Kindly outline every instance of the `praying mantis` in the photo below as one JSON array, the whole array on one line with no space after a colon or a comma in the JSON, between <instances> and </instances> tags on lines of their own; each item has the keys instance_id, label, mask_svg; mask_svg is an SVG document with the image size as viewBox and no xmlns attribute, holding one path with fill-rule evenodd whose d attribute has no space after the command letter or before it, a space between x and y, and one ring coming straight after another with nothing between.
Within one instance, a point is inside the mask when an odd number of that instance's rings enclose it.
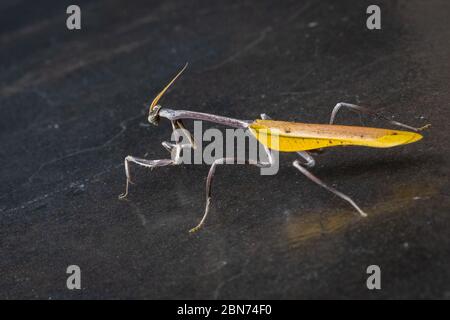
<instances>
[{"instance_id":1,"label":"praying mantis","mask_svg":"<svg viewBox=\"0 0 450 320\"><path fill-rule=\"evenodd\" d=\"M169 159L149 160L128 155L124 161L126 180L125 192L118 197L121 199L126 198L129 192L129 186L132 182L130 174L130 162L148 168L178 165L182 164L180 154L183 148L188 147L195 148L194 140L183 124L182 120L187 119L210 122L234 128L249 130L264 148L267 157L267 161L246 159L243 163L263 168L270 167L273 163L272 151L295 153L300 156L302 160L295 160L292 165L309 179L347 202L358 212L361 217L367 217L367 215L350 197L333 187L328 185L307 170L315 166L315 160L310 153L328 147L352 145L376 148L388 148L412 143L422 139L422 135L417 133L428 128L430 124L417 128L390 119L365 107L343 102L336 104L331 113L329 124L314 124L273 120L265 114L261 114L261 119L251 121L232 118L199 112L167 109L158 105L159 100L186 68L187 63L153 100L149 108L148 122L157 126L161 118L170 120L173 130L181 130L188 138L189 144L172 143L166 141L162 142L163 147L176 155ZM409 130L405 131L369 127L336 125L334 123L337 113L342 107L353 111L370 115L381 118L394 125ZM232 157L217 159L212 163L206 181L206 203L203 216L199 223L188 232L195 232L203 226L208 215L212 197L211 187L217 165L233 164L239 159Z\"/></svg>"}]
</instances>

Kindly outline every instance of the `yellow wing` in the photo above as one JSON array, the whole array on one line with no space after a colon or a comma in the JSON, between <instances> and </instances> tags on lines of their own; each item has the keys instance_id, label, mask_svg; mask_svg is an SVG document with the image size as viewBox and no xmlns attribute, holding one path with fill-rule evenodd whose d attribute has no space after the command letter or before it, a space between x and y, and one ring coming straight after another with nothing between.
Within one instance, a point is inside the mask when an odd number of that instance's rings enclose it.
<instances>
[{"instance_id":1,"label":"yellow wing","mask_svg":"<svg viewBox=\"0 0 450 320\"><path fill-rule=\"evenodd\" d=\"M271 149L286 152L294 152L335 146L354 145L381 148L387 148L411 143L421 139L423 135L413 132L386 129L352 126L333 125L321 124L307 124L291 122L268 120L256 120L248 127L259 142Z\"/></svg>"}]
</instances>

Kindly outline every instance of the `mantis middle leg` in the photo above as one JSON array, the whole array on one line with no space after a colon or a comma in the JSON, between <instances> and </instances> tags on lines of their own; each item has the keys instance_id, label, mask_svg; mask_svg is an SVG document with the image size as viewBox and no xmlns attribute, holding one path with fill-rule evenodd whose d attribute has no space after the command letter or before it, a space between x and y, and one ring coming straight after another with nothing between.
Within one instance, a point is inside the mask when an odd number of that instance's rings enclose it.
<instances>
[{"instance_id":1,"label":"mantis middle leg","mask_svg":"<svg viewBox=\"0 0 450 320\"><path fill-rule=\"evenodd\" d=\"M206 202L204 214L198 225L188 231L191 233L197 231L204 223L209 212L210 204L212 196L211 189L215 171L217 165L222 164L234 164L238 159L235 157L230 157L228 158L221 158L214 161L211 166L207 177L206 186ZM245 164L254 165L260 167L260 168L269 167L273 164L273 158L271 153L269 149L264 146L265 151L268 157L268 161L266 163L265 161L245 160Z\"/></svg>"}]
</instances>

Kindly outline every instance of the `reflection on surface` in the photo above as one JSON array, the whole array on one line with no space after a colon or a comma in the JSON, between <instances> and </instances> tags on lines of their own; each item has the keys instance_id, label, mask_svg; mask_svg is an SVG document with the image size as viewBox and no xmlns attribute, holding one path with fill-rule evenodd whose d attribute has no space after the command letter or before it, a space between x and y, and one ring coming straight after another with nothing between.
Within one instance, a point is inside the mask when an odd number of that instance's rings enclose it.
<instances>
[{"instance_id":1,"label":"reflection on surface","mask_svg":"<svg viewBox=\"0 0 450 320\"><path fill-rule=\"evenodd\" d=\"M343 229L349 226L353 223L372 223L374 217L389 214L406 212L406 209L412 208L416 205L416 201L427 200L438 194L439 189L437 185L426 181L419 183L415 182L410 184L403 182L393 185L387 185L385 194L390 194L390 196L380 199L370 207L367 210L369 217L365 219L356 217L355 211L351 209L322 211L299 212L289 217L286 227L286 231L289 245L295 247L299 246L306 240L325 234L330 234ZM383 216L383 219L388 218Z\"/></svg>"}]
</instances>

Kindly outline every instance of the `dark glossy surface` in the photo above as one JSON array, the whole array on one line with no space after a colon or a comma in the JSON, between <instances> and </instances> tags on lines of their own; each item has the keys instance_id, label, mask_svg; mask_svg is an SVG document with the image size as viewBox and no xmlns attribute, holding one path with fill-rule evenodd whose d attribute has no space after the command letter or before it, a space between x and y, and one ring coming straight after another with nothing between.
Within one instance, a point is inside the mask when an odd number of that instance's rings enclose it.
<instances>
[{"instance_id":1,"label":"dark glossy surface","mask_svg":"<svg viewBox=\"0 0 450 320\"><path fill-rule=\"evenodd\" d=\"M65 27L65 1L36 3L8 0L0 3L0 160L1 193L0 204L0 298L450 298L449 147L450 30L448 1L379 1L382 11L382 31L366 30L366 1L292 1L279 4L262 1L238 1L225 5L210 1L143 1L126 4L122 1L78 1L82 9L82 31L70 32ZM188 70L161 103L174 108L214 113L244 119L256 119L262 111L277 119L326 123L333 106L340 101L358 103L396 115L398 120L417 126L430 122L433 126L420 143L387 150L350 148L334 149L317 157L316 174L348 194L371 215L365 220L358 218L347 204L310 182L291 166L293 155L284 156L278 176L260 176L258 168L229 166L218 168L211 214L204 229L192 236L186 231L197 223L203 213L206 166L183 166L150 171L133 167L136 185L132 186L129 202L116 199L124 187L123 158L129 154L154 159L168 157L160 142L170 137L170 125L162 122L158 128L146 125L145 106L185 61L191 62ZM382 268L382 291L366 290L366 266L377 263ZM82 269L82 291L66 290L66 268L75 263ZM337 118L340 123L360 124L357 117L345 111ZM367 120L367 124L385 125Z\"/></svg>"}]
</instances>

